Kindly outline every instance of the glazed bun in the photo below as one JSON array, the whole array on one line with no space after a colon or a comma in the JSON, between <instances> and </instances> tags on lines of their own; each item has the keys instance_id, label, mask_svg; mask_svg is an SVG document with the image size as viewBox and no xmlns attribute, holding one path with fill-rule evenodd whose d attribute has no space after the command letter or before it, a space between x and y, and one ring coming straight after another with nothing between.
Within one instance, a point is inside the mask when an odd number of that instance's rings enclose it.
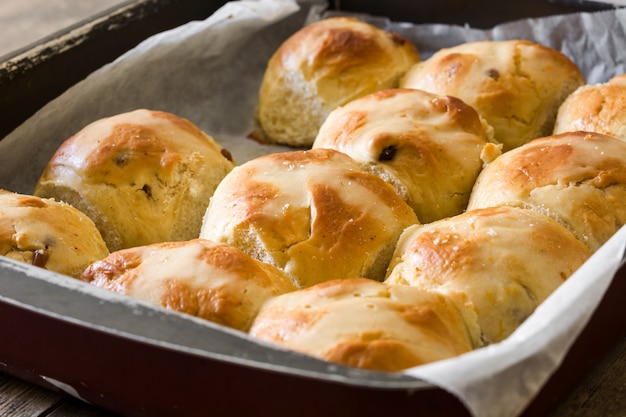
<instances>
[{"instance_id":1,"label":"glazed bun","mask_svg":"<svg viewBox=\"0 0 626 417\"><path fill-rule=\"evenodd\" d=\"M382 89L397 87L400 78L420 57L416 47L398 34L388 32L352 17L333 17L307 25L287 39L277 50L269 61L260 88L257 116L261 136L267 141L292 146L307 147L312 144L322 122L333 109L363 95Z\"/></svg>"},{"instance_id":2,"label":"glazed bun","mask_svg":"<svg viewBox=\"0 0 626 417\"><path fill-rule=\"evenodd\" d=\"M505 205L529 208L551 217L567 227L594 252L611 237L626 221L626 142L598 133L572 132L536 139L518 148L503 154L482 170L471 194L468 209L472 209Z\"/></svg>"},{"instance_id":3,"label":"glazed bun","mask_svg":"<svg viewBox=\"0 0 626 417\"><path fill-rule=\"evenodd\" d=\"M468 211L460 215L424 225L409 227L401 237L385 282L389 284L403 284L445 295L463 312L468 323L477 320L483 344L498 342L509 336L534 310L580 266L590 257L591 251L563 226L548 217L530 210L505 206Z\"/></svg>"},{"instance_id":4,"label":"glazed bun","mask_svg":"<svg viewBox=\"0 0 626 417\"><path fill-rule=\"evenodd\" d=\"M366 279L353 278L322 283L309 288L276 297L266 303L252 325L250 334L259 339L273 343L328 361L348 366L379 371L396 371L456 356L470 351L473 347L471 338L459 313L445 297L407 286L393 286Z\"/></svg>"},{"instance_id":5,"label":"glazed bun","mask_svg":"<svg viewBox=\"0 0 626 417\"><path fill-rule=\"evenodd\" d=\"M0 190L0 255L19 261L38 266L62 274L77 278L89 264L107 256L109 252L99 232L93 222L85 215L70 205L52 200Z\"/></svg>"},{"instance_id":6,"label":"glazed bun","mask_svg":"<svg viewBox=\"0 0 626 417\"><path fill-rule=\"evenodd\" d=\"M551 134L559 106L568 95L586 82L576 64L561 52L551 48L525 40L481 41L464 43L454 47L441 49L424 62L413 67L400 83L401 87L422 89L438 94L455 96L476 109L494 129L495 139L503 144L504 151L512 149L535 138Z\"/></svg>"},{"instance_id":7,"label":"glazed bun","mask_svg":"<svg viewBox=\"0 0 626 417\"><path fill-rule=\"evenodd\" d=\"M414 212L395 192L392 187L375 175L365 172L349 156L334 150L321 148L307 151L295 151L272 154L254 159L239 166L229 173L216 190L205 215L200 237L233 245L257 259L271 264L285 271L299 287L306 287L332 278L363 277L382 280L397 239L404 228L419 221Z\"/></svg>"},{"instance_id":8,"label":"glazed bun","mask_svg":"<svg viewBox=\"0 0 626 417\"><path fill-rule=\"evenodd\" d=\"M572 93L564 102L559 109L554 129L554 134L576 131L587 131L600 133L626 140L626 73L610 79L607 83L582 86Z\"/></svg>"},{"instance_id":9,"label":"glazed bun","mask_svg":"<svg viewBox=\"0 0 626 417\"><path fill-rule=\"evenodd\" d=\"M295 290L295 286L283 272L269 265L257 261L235 248L201 239L194 239L189 241L159 243L117 251L105 258L90 265L79 279L106 289L239 330L246 331L263 303L274 296Z\"/></svg>"},{"instance_id":10,"label":"glazed bun","mask_svg":"<svg viewBox=\"0 0 626 417\"><path fill-rule=\"evenodd\" d=\"M499 147L492 142L492 130L473 108L454 97L437 95L420 90L408 89L386 89L364 96L334 110L324 122L314 143L313 148L331 148L348 154L367 169L388 182L415 211L420 221L425 223L461 213L466 207L472 187L483 164L481 155L491 160L501 153Z\"/></svg>"},{"instance_id":11,"label":"glazed bun","mask_svg":"<svg viewBox=\"0 0 626 417\"><path fill-rule=\"evenodd\" d=\"M141 109L95 121L64 142L51 159L36 185L34 194L43 197L51 197L69 203L85 213L94 221L111 251L165 241L180 241L198 237L203 215L216 186L234 165L228 153L212 139L189 121L169 113Z\"/></svg>"}]
</instances>

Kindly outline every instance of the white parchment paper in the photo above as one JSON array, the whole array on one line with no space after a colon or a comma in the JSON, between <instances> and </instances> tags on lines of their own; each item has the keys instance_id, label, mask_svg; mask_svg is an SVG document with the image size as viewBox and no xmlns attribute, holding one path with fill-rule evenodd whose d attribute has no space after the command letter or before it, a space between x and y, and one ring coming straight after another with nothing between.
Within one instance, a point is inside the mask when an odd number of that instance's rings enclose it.
<instances>
[{"instance_id":1,"label":"white parchment paper","mask_svg":"<svg viewBox=\"0 0 626 417\"><path fill-rule=\"evenodd\" d=\"M150 38L112 63L100 69L56 99L0 142L0 188L31 194L34 185L50 157L64 140L93 120L138 108L146 108L169 111L189 119L230 149L239 164L262 154L288 149L259 144L245 137L254 129L253 118L259 85L268 59L283 40L307 22L321 17L325 3L313 0L297 3L291 0L232 1L204 21L193 22ZM513 417L519 415L558 366L570 346L584 327L609 285L614 273L622 263L626 242L626 229L622 229L563 285L507 340L456 358L411 369L408 373L438 385L458 396L476 417ZM579 65L589 83L603 82L615 75L626 72L626 9L613 11L523 20L500 25L491 30L478 30L468 26L420 25L392 22L384 18L359 16L380 27L401 33L416 44L424 58L441 48L472 40L489 39L529 39L563 51Z\"/></svg>"}]
</instances>

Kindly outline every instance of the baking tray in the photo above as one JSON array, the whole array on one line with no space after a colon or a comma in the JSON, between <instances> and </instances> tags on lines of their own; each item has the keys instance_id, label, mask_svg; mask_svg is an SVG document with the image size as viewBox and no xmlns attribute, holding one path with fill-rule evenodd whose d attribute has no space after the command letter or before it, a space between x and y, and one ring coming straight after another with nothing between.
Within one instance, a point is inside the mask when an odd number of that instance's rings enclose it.
<instances>
[{"instance_id":1,"label":"baking tray","mask_svg":"<svg viewBox=\"0 0 626 417\"><path fill-rule=\"evenodd\" d=\"M379 411L389 415L470 416L469 412L457 398L441 388L403 374L369 372L334 365L288 351L253 343L239 333L196 319L170 312L70 280L60 279L55 274L0 257L0 328L4 331L0 347L0 370L51 389L62 390L88 402L121 414L142 416L179 415L252 415L260 412L277 415L329 415L346 416ZM5 136L44 105L96 69L111 61L150 35L190 21L207 17L224 3L217 1L179 1L152 0L126 3L3 59L0 69L0 112L2 119L0 137ZM601 303L559 367L525 411L524 416L545 416L626 332L626 309L621 296L626 290L626 267L617 271ZM417 22L471 23L484 28L513 18L597 10L608 7L600 3L526 1L520 6L507 4L507 12L499 14L496 1L467 2L459 1L416 2L386 1L382 10L379 1L341 1L331 5L334 9L382 15Z\"/></svg>"}]
</instances>

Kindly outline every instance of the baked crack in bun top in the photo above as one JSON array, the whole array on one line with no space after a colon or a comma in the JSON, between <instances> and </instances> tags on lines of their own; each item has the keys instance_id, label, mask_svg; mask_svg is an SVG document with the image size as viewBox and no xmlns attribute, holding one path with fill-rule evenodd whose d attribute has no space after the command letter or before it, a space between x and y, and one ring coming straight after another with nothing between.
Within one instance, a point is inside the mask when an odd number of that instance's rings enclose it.
<instances>
[{"instance_id":1,"label":"baked crack in bun top","mask_svg":"<svg viewBox=\"0 0 626 417\"><path fill-rule=\"evenodd\" d=\"M19 194L0 189L0 255L62 274L77 278L88 265L109 255L106 245L95 225L87 216L70 205L50 199L44 199L34 196Z\"/></svg>"},{"instance_id":2,"label":"baked crack in bun top","mask_svg":"<svg viewBox=\"0 0 626 417\"><path fill-rule=\"evenodd\" d=\"M405 285L395 286L361 278L334 280L273 298L265 304L250 329L250 334L255 337L324 360L362 369L393 372L428 363L457 356L473 349L471 338L460 314L453 304L440 294L430 293Z\"/></svg>"},{"instance_id":3,"label":"baked crack in bun top","mask_svg":"<svg viewBox=\"0 0 626 417\"><path fill-rule=\"evenodd\" d=\"M312 144L319 128L326 117L333 109L363 95L382 89L397 87L401 76L414 64L421 59L416 47L406 39L397 34L382 30L353 17L334 17L309 24L288 38L276 51L269 61L260 87L257 117L261 137L266 141L305 148Z\"/></svg>"},{"instance_id":4,"label":"baked crack in bun top","mask_svg":"<svg viewBox=\"0 0 626 417\"><path fill-rule=\"evenodd\" d=\"M477 323L480 336L478 343L488 344L501 341L507 337L557 288L591 256L591 251L567 229L547 216L525 209L505 206L467 211L459 215L428 224L410 227L401 235L385 283L399 285L403 284L442 294L450 299L464 315L467 324Z\"/></svg>"},{"instance_id":5,"label":"baked crack in bun top","mask_svg":"<svg viewBox=\"0 0 626 417\"><path fill-rule=\"evenodd\" d=\"M418 222L415 212L395 193L392 187L373 174L363 171L357 163L345 154L329 149L316 149L305 151L295 151L272 154L251 160L235 168L217 188L205 215L200 237L233 245L257 259L271 264L285 271L299 287L305 287L334 278L363 277L382 280L397 239L405 227Z\"/></svg>"},{"instance_id":6,"label":"baked crack in bun top","mask_svg":"<svg viewBox=\"0 0 626 417\"><path fill-rule=\"evenodd\" d=\"M594 252L626 223L626 142L616 138L596 133L582 132L571 132L536 139L514 150L504 153L483 169L470 196L469 209L507 205L528 208L549 216L567 227Z\"/></svg>"},{"instance_id":7,"label":"baked crack in bun top","mask_svg":"<svg viewBox=\"0 0 626 417\"><path fill-rule=\"evenodd\" d=\"M554 134L576 131L588 131L600 133L626 140L626 74L622 74L611 79L606 83L581 86L566 99L559 109L554 129Z\"/></svg>"},{"instance_id":8,"label":"baked crack in bun top","mask_svg":"<svg viewBox=\"0 0 626 417\"><path fill-rule=\"evenodd\" d=\"M346 153L370 171L388 182L415 211L421 222L425 223L461 213L467 206L471 189L483 165L481 156L489 161L500 154L500 147L494 143L492 129L471 106L454 97L437 95L420 90L410 89L386 89L364 96L334 110L324 122L314 143L313 148L330 148Z\"/></svg>"},{"instance_id":9,"label":"baked crack in bun top","mask_svg":"<svg viewBox=\"0 0 626 417\"><path fill-rule=\"evenodd\" d=\"M159 243L117 251L87 268L79 279L100 287L157 305L243 331L247 330L264 302L273 297L296 289L287 275L276 268L253 259L236 248L200 239L194 239L189 241Z\"/></svg>"},{"instance_id":10,"label":"baked crack in bun top","mask_svg":"<svg viewBox=\"0 0 626 417\"><path fill-rule=\"evenodd\" d=\"M217 184L235 166L230 154L213 139L189 121L170 113L141 109L95 121L64 142L52 157L36 185L34 194L43 197L53 197L71 204L89 216L99 229L110 251L159 242L187 240L198 237L204 213Z\"/></svg>"},{"instance_id":11,"label":"baked crack in bun top","mask_svg":"<svg viewBox=\"0 0 626 417\"><path fill-rule=\"evenodd\" d=\"M586 82L576 64L565 55L557 50L525 40L504 41L486 41L470 42L439 50L428 59L412 67L400 83L401 87L421 89L437 94L454 96L475 108L494 129L495 139L503 144L504 152L512 149L535 138L552 134L558 108L568 95Z\"/></svg>"}]
</instances>

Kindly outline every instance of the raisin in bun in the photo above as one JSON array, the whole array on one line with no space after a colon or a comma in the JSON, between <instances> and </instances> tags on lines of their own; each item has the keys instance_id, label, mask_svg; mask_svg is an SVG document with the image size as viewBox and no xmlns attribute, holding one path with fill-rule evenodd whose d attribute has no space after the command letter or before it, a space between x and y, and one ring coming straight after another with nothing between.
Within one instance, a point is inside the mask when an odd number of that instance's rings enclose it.
<instances>
[{"instance_id":1,"label":"raisin in bun","mask_svg":"<svg viewBox=\"0 0 626 417\"><path fill-rule=\"evenodd\" d=\"M626 221L626 142L602 134L582 132L571 132L536 139L516 149L503 154L482 170L470 197L469 209L506 205L529 208L550 216L568 228L594 252L613 235Z\"/></svg>"},{"instance_id":2,"label":"raisin in bun","mask_svg":"<svg viewBox=\"0 0 626 417\"><path fill-rule=\"evenodd\" d=\"M535 309L543 301L589 258L591 251L563 226L548 217L530 210L506 206L468 211L462 214L425 225L409 227L401 236L385 282L389 284L404 284L445 295L471 320L477 318L482 341L486 344L497 342L509 336Z\"/></svg>"},{"instance_id":3,"label":"raisin in bun","mask_svg":"<svg viewBox=\"0 0 626 417\"><path fill-rule=\"evenodd\" d=\"M555 124L554 133L556 134L574 131L588 131L600 133L626 140L626 74L622 74L611 79L606 83L587 85L580 87L569 96L560 107Z\"/></svg>"},{"instance_id":4,"label":"raisin in bun","mask_svg":"<svg viewBox=\"0 0 626 417\"><path fill-rule=\"evenodd\" d=\"M561 52L539 44L524 40L504 41L481 41L464 43L454 47L441 49L421 64L416 64L407 74L399 86L404 87L422 89L438 94L455 96L473 107L493 126L495 139L502 143L505 151L512 149L534 138L551 134L558 107L571 92L586 82L576 64Z\"/></svg>"},{"instance_id":5,"label":"raisin in bun","mask_svg":"<svg viewBox=\"0 0 626 417\"><path fill-rule=\"evenodd\" d=\"M471 336L458 311L445 297L407 286L395 286L361 278L333 280L277 297L267 302L257 316L250 330L252 336L314 357L348 366L379 371L397 371L435 361L457 356L473 349Z\"/></svg>"},{"instance_id":6,"label":"raisin in bun","mask_svg":"<svg viewBox=\"0 0 626 417\"><path fill-rule=\"evenodd\" d=\"M412 65L421 59L415 46L399 35L379 29L374 26L352 17L333 17L307 25L287 39L276 51L269 61L260 87L257 117L261 137L270 142L302 147L311 145L322 122L334 108L360 96L385 88L397 87L400 78Z\"/></svg>"},{"instance_id":7,"label":"raisin in bun","mask_svg":"<svg viewBox=\"0 0 626 417\"><path fill-rule=\"evenodd\" d=\"M250 160L231 171L217 188L205 215L200 237L233 245L254 257L284 270L300 288L330 279L360 276L382 280L397 239L404 228L419 221L414 212L395 192L392 187L375 175L363 171L357 163L345 154L329 149L319 149L271 154Z\"/></svg>"},{"instance_id":8,"label":"raisin in bun","mask_svg":"<svg viewBox=\"0 0 626 417\"><path fill-rule=\"evenodd\" d=\"M89 266L79 279L97 286L170 309L204 319L239 330L246 331L263 303L274 296L295 290L293 283L282 271L254 259L235 248L201 239L195 239L188 241L159 243L117 251Z\"/></svg>"},{"instance_id":9,"label":"raisin in bun","mask_svg":"<svg viewBox=\"0 0 626 417\"><path fill-rule=\"evenodd\" d=\"M499 147L492 142L492 130L473 108L454 97L437 95L420 90L410 89L386 89L364 96L334 110L322 125L314 143L313 148L331 148L345 153L390 184L415 211L420 221L425 223L461 213L466 207L473 184L484 163L480 156L490 155L489 160L500 154Z\"/></svg>"},{"instance_id":10,"label":"raisin in bun","mask_svg":"<svg viewBox=\"0 0 626 417\"><path fill-rule=\"evenodd\" d=\"M51 271L77 278L89 264L107 256L109 252L99 232L93 222L85 215L70 205L50 199L44 199L37 197L0 190L0 255L19 261L42 267Z\"/></svg>"},{"instance_id":11,"label":"raisin in bun","mask_svg":"<svg viewBox=\"0 0 626 417\"><path fill-rule=\"evenodd\" d=\"M51 159L36 185L34 193L39 196L56 198L77 207L94 221L111 251L163 241L180 241L198 237L203 215L216 186L234 165L228 153L210 137L189 121L169 113L141 109L95 121L64 142Z\"/></svg>"}]
</instances>

